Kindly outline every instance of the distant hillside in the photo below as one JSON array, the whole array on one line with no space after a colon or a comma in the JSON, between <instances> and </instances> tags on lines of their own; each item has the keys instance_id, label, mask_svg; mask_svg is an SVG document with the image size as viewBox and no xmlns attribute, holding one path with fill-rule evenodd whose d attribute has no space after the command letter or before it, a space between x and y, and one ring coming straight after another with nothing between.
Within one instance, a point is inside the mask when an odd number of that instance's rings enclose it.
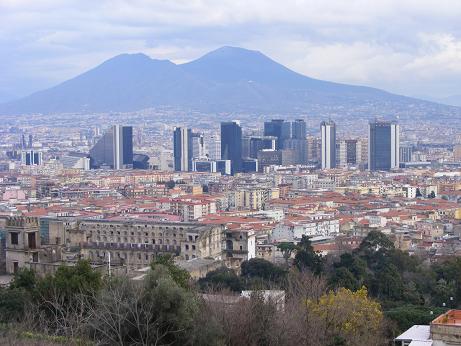
<instances>
[{"instance_id":1,"label":"distant hillside","mask_svg":"<svg viewBox=\"0 0 461 346\"><path fill-rule=\"evenodd\" d=\"M298 112L315 105L322 107L336 106L353 107L368 107L373 110L384 106L386 109L420 107L438 108L448 107L429 102L393 94L373 88L334 83L310 78L297 73L272 60L260 52L232 47L222 47L186 64L177 65L169 61L152 59L143 54L122 54L106 61L100 65L76 77L47 90L40 91L19 100L0 105L0 114L56 113L73 112L133 111L151 107L170 106L213 112L219 111L244 112Z\"/></svg>"}]
</instances>

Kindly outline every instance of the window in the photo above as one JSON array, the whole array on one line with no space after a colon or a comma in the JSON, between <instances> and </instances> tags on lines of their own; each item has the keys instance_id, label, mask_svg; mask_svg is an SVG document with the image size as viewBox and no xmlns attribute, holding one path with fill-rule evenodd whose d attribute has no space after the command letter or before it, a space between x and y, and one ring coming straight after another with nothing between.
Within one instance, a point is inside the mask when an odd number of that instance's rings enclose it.
<instances>
[{"instance_id":1,"label":"window","mask_svg":"<svg viewBox=\"0 0 461 346\"><path fill-rule=\"evenodd\" d=\"M19 269L19 263L16 261L14 261L13 264L13 273L17 273Z\"/></svg>"},{"instance_id":2,"label":"window","mask_svg":"<svg viewBox=\"0 0 461 346\"><path fill-rule=\"evenodd\" d=\"M12 232L11 235L11 244L14 245L18 245L19 241L19 237L18 233L14 232Z\"/></svg>"},{"instance_id":3,"label":"window","mask_svg":"<svg viewBox=\"0 0 461 346\"><path fill-rule=\"evenodd\" d=\"M192 250L196 250L196 246L194 245L192 245Z\"/></svg>"},{"instance_id":4,"label":"window","mask_svg":"<svg viewBox=\"0 0 461 346\"><path fill-rule=\"evenodd\" d=\"M189 250L189 245L186 244L185 247L186 250Z\"/></svg>"}]
</instances>

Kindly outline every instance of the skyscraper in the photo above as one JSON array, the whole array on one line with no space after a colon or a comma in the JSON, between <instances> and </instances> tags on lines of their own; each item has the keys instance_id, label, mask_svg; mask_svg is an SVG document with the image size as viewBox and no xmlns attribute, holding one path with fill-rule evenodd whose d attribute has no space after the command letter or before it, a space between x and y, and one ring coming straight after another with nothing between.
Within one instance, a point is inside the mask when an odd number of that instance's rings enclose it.
<instances>
[{"instance_id":1,"label":"skyscraper","mask_svg":"<svg viewBox=\"0 0 461 346\"><path fill-rule=\"evenodd\" d=\"M292 139L305 140L306 138L306 124L304 120L302 119L297 119L291 123L291 129Z\"/></svg>"},{"instance_id":2,"label":"skyscraper","mask_svg":"<svg viewBox=\"0 0 461 346\"><path fill-rule=\"evenodd\" d=\"M193 153L192 134L191 130L183 127L175 127L174 130L173 140L174 144L174 167L175 171L188 171L192 169L191 165Z\"/></svg>"},{"instance_id":3,"label":"skyscraper","mask_svg":"<svg viewBox=\"0 0 461 346\"><path fill-rule=\"evenodd\" d=\"M369 123L368 146L368 167L370 171L385 170L391 170L399 167L399 126L396 122L382 121L376 121Z\"/></svg>"},{"instance_id":4,"label":"skyscraper","mask_svg":"<svg viewBox=\"0 0 461 346\"><path fill-rule=\"evenodd\" d=\"M404 143L400 145L399 152L399 162L402 163L411 162L412 160L413 147L411 144L407 143Z\"/></svg>"},{"instance_id":5,"label":"skyscraper","mask_svg":"<svg viewBox=\"0 0 461 346\"><path fill-rule=\"evenodd\" d=\"M338 149L336 154L337 158L337 164L341 167L355 166L364 167L368 158L367 151L367 142L365 138L358 138L356 139L346 139L340 140L337 146Z\"/></svg>"},{"instance_id":6,"label":"skyscraper","mask_svg":"<svg viewBox=\"0 0 461 346\"><path fill-rule=\"evenodd\" d=\"M321 124L321 165L322 169L331 169L336 167L336 127L333 121L330 120L326 122L324 120Z\"/></svg>"},{"instance_id":7,"label":"skyscraper","mask_svg":"<svg viewBox=\"0 0 461 346\"><path fill-rule=\"evenodd\" d=\"M126 169L133 167L133 130L131 126L114 125L102 136L90 150L91 166L93 168Z\"/></svg>"},{"instance_id":8,"label":"skyscraper","mask_svg":"<svg viewBox=\"0 0 461 346\"><path fill-rule=\"evenodd\" d=\"M231 160L231 170L232 174L242 171L242 130L240 124L236 120L231 122L221 122L221 158L224 160Z\"/></svg>"},{"instance_id":9,"label":"skyscraper","mask_svg":"<svg viewBox=\"0 0 461 346\"><path fill-rule=\"evenodd\" d=\"M33 150L29 150L27 151L22 151L21 154L21 158L22 164L29 166L30 165L42 165L43 157L43 156L42 152L38 152Z\"/></svg>"},{"instance_id":10,"label":"skyscraper","mask_svg":"<svg viewBox=\"0 0 461 346\"><path fill-rule=\"evenodd\" d=\"M286 122L282 119L274 119L269 122L264 122L264 136L273 136L277 138L276 145L276 149L282 149L284 140L291 138L291 124L288 122Z\"/></svg>"},{"instance_id":11,"label":"skyscraper","mask_svg":"<svg viewBox=\"0 0 461 346\"><path fill-rule=\"evenodd\" d=\"M205 156L205 144L204 135L199 133L191 133L192 147L192 155L191 159L196 158L204 158Z\"/></svg>"}]
</instances>

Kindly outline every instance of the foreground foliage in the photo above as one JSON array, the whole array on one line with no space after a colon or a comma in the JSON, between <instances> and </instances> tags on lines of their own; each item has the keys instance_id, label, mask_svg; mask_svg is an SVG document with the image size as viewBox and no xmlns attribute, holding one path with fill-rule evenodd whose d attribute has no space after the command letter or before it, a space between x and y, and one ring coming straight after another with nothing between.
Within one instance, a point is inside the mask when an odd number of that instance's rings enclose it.
<instances>
[{"instance_id":1,"label":"foreground foliage","mask_svg":"<svg viewBox=\"0 0 461 346\"><path fill-rule=\"evenodd\" d=\"M283 245L285 261L280 267L262 259L252 259L242 264L240 273L223 267L209 273L194 286L188 273L174 264L173 257L160 256L152 263L151 270L143 280L134 281L124 277L104 278L85 261L80 261L73 266L58 268L54 274L39 279L31 270L19 270L9 288L0 289L0 323L19 331L76 341L106 345L248 345L383 345L398 333L414 324L425 324L450 307L457 307L461 298L461 259L453 258L444 262L429 264L400 251L381 233L370 232L358 249L335 258L331 257L323 258L314 252L308 237L296 246ZM282 304L258 291L267 289L284 289L285 297ZM239 298L241 290L255 290L250 299Z\"/></svg>"}]
</instances>

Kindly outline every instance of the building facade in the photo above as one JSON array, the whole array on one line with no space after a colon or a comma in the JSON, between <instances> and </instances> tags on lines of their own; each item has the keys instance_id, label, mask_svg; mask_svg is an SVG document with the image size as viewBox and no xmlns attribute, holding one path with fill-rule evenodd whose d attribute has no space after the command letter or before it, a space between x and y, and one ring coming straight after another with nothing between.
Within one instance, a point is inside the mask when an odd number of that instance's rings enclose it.
<instances>
[{"instance_id":1,"label":"building facade","mask_svg":"<svg viewBox=\"0 0 461 346\"><path fill-rule=\"evenodd\" d=\"M242 129L238 121L234 121L230 122L221 122L221 156L222 160L231 160L231 175L242 171Z\"/></svg>"},{"instance_id":2,"label":"building facade","mask_svg":"<svg viewBox=\"0 0 461 346\"><path fill-rule=\"evenodd\" d=\"M368 148L368 168L372 171L386 171L399 168L399 158L400 154L399 149L399 126L396 122L380 121L375 121L369 123Z\"/></svg>"},{"instance_id":3,"label":"building facade","mask_svg":"<svg viewBox=\"0 0 461 346\"><path fill-rule=\"evenodd\" d=\"M336 167L336 126L334 122L330 120L326 122L325 121L321 123L321 165L322 169L331 169Z\"/></svg>"}]
</instances>

